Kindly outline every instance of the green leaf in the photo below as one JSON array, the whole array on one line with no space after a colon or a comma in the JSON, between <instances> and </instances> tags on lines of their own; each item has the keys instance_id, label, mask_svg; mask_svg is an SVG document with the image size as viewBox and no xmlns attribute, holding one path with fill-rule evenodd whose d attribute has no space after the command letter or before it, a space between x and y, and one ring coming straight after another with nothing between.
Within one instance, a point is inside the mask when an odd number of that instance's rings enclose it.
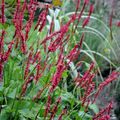
<instances>
[{"instance_id":1,"label":"green leaf","mask_svg":"<svg viewBox=\"0 0 120 120\"><path fill-rule=\"evenodd\" d=\"M91 118L92 116L90 114L86 113L83 111L79 111L78 115L84 118L84 117L87 118Z\"/></svg>"},{"instance_id":2,"label":"green leaf","mask_svg":"<svg viewBox=\"0 0 120 120\"><path fill-rule=\"evenodd\" d=\"M9 97L13 99L15 98L16 94L17 88L14 88L13 91L8 94L8 98Z\"/></svg>"},{"instance_id":3,"label":"green leaf","mask_svg":"<svg viewBox=\"0 0 120 120\"><path fill-rule=\"evenodd\" d=\"M3 112L5 113L1 113L0 116L0 120L8 120L8 116L9 117L7 113Z\"/></svg>"},{"instance_id":4,"label":"green leaf","mask_svg":"<svg viewBox=\"0 0 120 120\"><path fill-rule=\"evenodd\" d=\"M34 119L35 116L32 111L31 111L27 109L21 109L23 110L19 110L19 113L23 116L27 118Z\"/></svg>"},{"instance_id":5,"label":"green leaf","mask_svg":"<svg viewBox=\"0 0 120 120\"><path fill-rule=\"evenodd\" d=\"M0 24L0 29L7 29L9 25L10 24L6 23L4 24Z\"/></svg>"},{"instance_id":6,"label":"green leaf","mask_svg":"<svg viewBox=\"0 0 120 120\"><path fill-rule=\"evenodd\" d=\"M67 70L63 72L62 75L63 78L67 78L68 76L68 71Z\"/></svg>"},{"instance_id":7,"label":"green leaf","mask_svg":"<svg viewBox=\"0 0 120 120\"><path fill-rule=\"evenodd\" d=\"M89 107L92 111L93 109L93 111L96 115L99 111L98 106L95 104L90 104Z\"/></svg>"}]
</instances>

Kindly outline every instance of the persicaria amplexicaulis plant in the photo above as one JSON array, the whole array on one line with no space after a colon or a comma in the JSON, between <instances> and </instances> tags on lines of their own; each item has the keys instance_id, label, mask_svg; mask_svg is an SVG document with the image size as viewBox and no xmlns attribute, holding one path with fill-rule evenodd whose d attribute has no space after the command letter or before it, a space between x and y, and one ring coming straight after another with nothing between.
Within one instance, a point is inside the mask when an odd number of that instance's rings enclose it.
<instances>
[{"instance_id":1,"label":"persicaria amplexicaulis plant","mask_svg":"<svg viewBox=\"0 0 120 120\"><path fill-rule=\"evenodd\" d=\"M4 87L9 86L11 79L7 79L9 84L5 85L6 77L6 71L5 66L10 64L11 60L17 59L17 63L16 66L19 66L23 69L17 73L20 74L20 80L16 80L13 76L12 72L14 73L15 69L13 67L11 74L14 82L18 81L19 84L17 90L11 94L15 94L11 101L12 101L12 105L5 102L9 97L6 96L9 91L3 94L3 105L8 105L13 112L11 117L10 115L7 119L19 119L22 115L25 119L25 115L23 111L32 111L33 115L31 119L36 119L53 120L54 118L60 120L67 120L67 116L73 119L75 118L71 115L73 110L77 111L78 114L80 111L84 112L84 115L89 113L89 106L95 103L99 95L104 88L113 81L117 79L120 73L115 71L112 72L104 81L99 84L96 90L96 84L95 77L97 73L95 72L96 66L95 61L90 61L89 69L85 71L83 75L77 71L77 77L73 78L74 80L72 84L82 91L81 96L76 98L80 109L75 107L76 101L70 106L68 101L64 101L64 96L63 92L69 93L68 91L62 90L62 84L66 81L67 83L68 76L63 77L65 73L69 74L70 68L70 64L76 62L81 55L81 51L82 47L85 37L85 33L82 33L77 42L69 46L72 42L72 38L76 33L79 23L81 22L83 30L89 23L90 19L94 9L94 7L88 0L84 0L83 4L80 8L80 0L77 1L76 10L69 18L69 19L64 25L61 21L60 30L54 31L54 19L52 19L49 29L47 27L48 24L47 17L49 14L50 5L45 5L45 7L39 14L37 22L35 19L35 15L36 11L40 6L37 0L29 0L31 1L24 0L21 4L21 0L16 0L14 15L12 17L11 23L14 27L14 31L13 38L7 45L6 42L6 35L8 31L3 27L0 31L0 83ZM96 120L110 120L110 112L112 108L112 102L105 108L104 108L99 112L95 114L91 114L91 119ZM1 0L1 5L0 24L4 25L8 19L5 16L5 0ZM89 5L88 17L82 20L82 16L85 10ZM23 110L20 105L27 101L26 108L28 110ZM32 38L32 43L30 40L34 32L36 37ZM84 119L84 116L79 116L79 118ZM27 12L27 17L25 21L24 20ZM0 111L5 111L2 107ZM16 56L13 57L14 51ZM7 51L5 48L6 44L7 46ZM37 111L34 107L38 108Z\"/></svg>"}]
</instances>

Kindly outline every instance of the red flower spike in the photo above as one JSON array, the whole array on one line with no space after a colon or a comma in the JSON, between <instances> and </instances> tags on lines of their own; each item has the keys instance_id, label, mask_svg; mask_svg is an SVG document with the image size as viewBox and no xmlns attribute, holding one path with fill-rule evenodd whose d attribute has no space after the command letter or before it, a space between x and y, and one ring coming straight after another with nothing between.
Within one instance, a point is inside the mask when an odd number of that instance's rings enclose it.
<instances>
[{"instance_id":1,"label":"red flower spike","mask_svg":"<svg viewBox=\"0 0 120 120\"><path fill-rule=\"evenodd\" d=\"M25 50L27 49L26 46L27 48L26 44L25 37L23 33L20 33L21 43L21 49L22 53L26 54L24 53L28 52Z\"/></svg>"},{"instance_id":2,"label":"red flower spike","mask_svg":"<svg viewBox=\"0 0 120 120\"><path fill-rule=\"evenodd\" d=\"M98 87L97 93L95 95L93 103L94 103L97 98L99 94L104 88L106 86L112 82L113 81L117 79L120 74L119 72L113 71L108 77L106 80L101 83Z\"/></svg>"},{"instance_id":3,"label":"red flower spike","mask_svg":"<svg viewBox=\"0 0 120 120\"><path fill-rule=\"evenodd\" d=\"M110 102L107 107L103 109L97 114L93 117L93 120L110 120L108 119L102 119L105 118L109 118L110 112L113 107L112 108L112 104L114 103ZM108 112L109 110L109 114Z\"/></svg>"},{"instance_id":4,"label":"red flower spike","mask_svg":"<svg viewBox=\"0 0 120 120\"><path fill-rule=\"evenodd\" d=\"M3 66L4 60L4 48L3 50L4 44L4 40L5 32L6 31L2 30L2 34L0 38L0 81L2 81L3 75L3 70L4 64Z\"/></svg>"},{"instance_id":5,"label":"red flower spike","mask_svg":"<svg viewBox=\"0 0 120 120\"><path fill-rule=\"evenodd\" d=\"M99 119L100 120L110 120L110 115L105 115L100 118ZM97 119L97 120L98 120L98 119Z\"/></svg>"},{"instance_id":6,"label":"red flower spike","mask_svg":"<svg viewBox=\"0 0 120 120\"><path fill-rule=\"evenodd\" d=\"M29 70L30 64L32 60L32 53L33 55L32 51L30 51L27 62L26 67L24 73L24 79L26 79L29 73Z\"/></svg>"},{"instance_id":7,"label":"red flower spike","mask_svg":"<svg viewBox=\"0 0 120 120\"><path fill-rule=\"evenodd\" d=\"M91 79L91 84L90 82L86 83L86 87L85 85L83 86L82 86L85 91L83 98L81 98L83 102L84 101L83 103L82 101L82 105L84 105L84 104L88 99L89 101L89 97L90 95L93 91L95 87L95 83L92 82L93 78L93 76L89 79Z\"/></svg>"},{"instance_id":8,"label":"red flower spike","mask_svg":"<svg viewBox=\"0 0 120 120\"><path fill-rule=\"evenodd\" d=\"M55 87L56 88L60 81L62 76L62 74L66 68L66 66L64 64L64 57L63 54L62 56L60 52L59 58L57 63L57 67L56 71L51 80L52 84L51 88L50 86L50 92L49 90L50 93L54 91Z\"/></svg>"},{"instance_id":9,"label":"red flower spike","mask_svg":"<svg viewBox=\"0 0 120 120\"><path fill-rule=\"evenodd\" d=\"M46 42L54 37L60 33L60 31L57 31L51 34L51 35L46 37L41 43L41 44L45 44Z\"/></svg>"},{"instance_id":10,"label":"red flower spike","mask_svg":"<svg viewBox=\"0 0 120 120\"><path fill-rule=\"evenodd\" d=\"M64 43L63 38L64 38L64 34L59 34L58 38L56 39L52 42L50 44L48 47L49 52L55 52L56 50L57 49L61 47L62 47L63 43ZM67 40L66 39L66 41L67 41Z\"/></svg>"},{"instance_id":11,"label":"red flower spike","mask_svg":"<svg viewBox=\"0 0 120 120\"><path fill-rule=\"evenodd\" d=\"M70 62L69 63L75 59L76 59L80 50L79 49L79 45L75 45L73 49L72 49L67 57L67 60L68 58Z\"/></svg>"},{"instance_id":12,"label":"red flower spike","mask_svg":"<svg viewBox=\"0 0 120 120\"><path fill-rule=\"evenodd\" d=\"M12 52L12 47L14 43L14 41L11 41L8 47L8 49L6 53L5 52L3 57L4 61L7 61L9 56L10 56L11 50Z\"/></svg>"},{"instance_id":13,"label":"red flower spike","mask_svg":"<svg viewBox=\"0 0 120 120\"><path fill-rule=\"evenodd\" d=\"M6 1L2 0L1 11L2 15L1 16L1 23L4 24L5 22L5 12L4 14L5 10L5 2Z\"/></svg>"},{"instance_id":14,"label":"red flower spike","mask_svg":"<svg viewBox=\"0 0 120 120\"><path fill-rule=\"evenodd\" d=\"M67 109L63 109L61 114L59 115L58 120L62 120L62 116L67 113Z\"/></svg>"},{"instance_id":15,"label":"red flower spike","mask_svg":"<svg viewBox=\"0 0 120 120\"><path fill-rule=\"evenodd\" d=\"M83 22L82 27L84 28L89 22L91 14L93 13L94 7L93 5L90 5L90 8L88 16Z\"/></svg>"},{"instance_id":16,"label":"red flower spike","mask_svg":"<svg viewBox=\"0 0 120 120\"><path fill-rule=\"evenodd\" d=\"M80 0L77 0L76 9L76 14L80 6Z\"/></svg>"},{"instance_id":17,"label":"red flower spike","mask_svg":"<svg viewBox=\"0 0 120 120\"><path fill-rule=\"evenodd\" d=\"M93 62L90 66L89 70L85 72L85 74L81 77L83 78L79 78L79 75L77 79L76 77L76 82L79 87L79 85L84 88L84 87L88 81L89 83L90 81L93 82L91 81L92 79L95 75L93 74L91 74L91 72L94 68L94 64ZM89 85L89 84L88 83L88 85Z\"/></svg>"},{"instance_id":18,"label":"red flower spike","mask_svg":"<svg viewBox=\"0 0 120 120\"><path fill-rule=\"evenodd\" d=\"M75 80L76 84L77 82L77 86L79 86L85 91L83 96L80 97L82 98L80 98L82 102L82 106L86 106L86 110L87 110L87 106L85 105L87 102L88 106L90 102L90 96L93 91L94 91L95 87L95 83L93 81L94 76L95 78L95 74L92 73L92 71L94 68L94 63L91 63L90 67L89 68L82 77L81 79L78 73L78 75L76 79Z\"/></svg>"},{"instance_id":19,"label":"red flower spike","mask_svg":"<svg viewBox=\"0 0 120 120\"><path fill-rule=\"evenodd\" d=\"M60 64L56 67L58 67L56 72L53 76L52 81L52 85L50 89L50 92L54 92L52 91L56 88L60 81L61 80L62 74L65 69L64 70L64 65L61 64L60 66ZM59 72L59 70L60 70L60 71Z\"/></svg>"},{"instance_id":20,"label":"red flower spike","mask_svg":"<svg viewBox=\"0 0 120 120\"><path fill-rule=\"evenodd\" d=\"M31 4L29 8L28 6L29 15L29 19L26 24L25 29L26 33L25 34L25 42L28 38L28 35L32 26L34 18L36 7L37 6L33 6Z\"/></svg>"},{"instance_id":21,"label":"red flower spike","mask_svg":"<svg viewBox=\"0 0 120 120\"><path fill-rule=\"evenodd\" d=\"M5 32L6 31L2 30L2 34L0 38L0 54L2 54L4 44L4 40Z\"/></svg>"},{"instance_id":22,"label":"red flower spike","mask_svg":"<svg viewBox=\"0 0 120 120\"><path fill-rule=\"evenodd\" d=\"M75 32L77 28L81 18L86 5L86 2L84 2L83 6L79 14L78 13L77 24L76 22L75 27L73 33ZM76 16L76 13L75 14Z\"/></svg>"},{"instance_id":23,"label":"red flower spike","mask_svg":"<svg viewBox=\"0 0 120 120\"><path fill-rule=\"evenodd\" d=\"M113 9L110 16L109 24L110 28L112 28L113 16Z\"/></svg>"},{"instance_id":24,"label":"red flower spike","mask_svg":"<svg viewBox=\"0 0 120 120\"><path fill-rule=\"evenodd\" d=\"M83 22L82 27L83 28L89 23L90 17L89 15Z\"/></svg>"},{"instance_id":25,"label":"red flower spike","mask_svg":"<svg viewBox=\"0 0 120 120\"><path fill-rule=\"evenodd\" d=\"M84 34L83 33L79 43L74 46L74 47L69 53L66 57L69 61L67 64L69 65L71 61L73 61L78 58L79 54L80 54L80 50L82 46L82 43L84 38Z\"/></svg>"},{"instance_id":26,"label":"red flower spike","mask_svg":"<svg viewBox=\"0 0 120 120\"><path fill-rule=\"evenodd\" d=\"M53 119L57 111L59 103L61 102L61 97L59 97L57 101L56 102L56 103L53 107L51 111L51 113L50 120L54 120Z\"/></svg>"},{"instance_id":27,"label":"red flower spike","mask_svg":"<svg viewBox=\"0 0 120 120\"><path fill-rule=\"evenodd\" d=\"M63 43L64 37L67 32L69 28L69 26L71 23L72 21L73 23L73 18L71 18L67 24L62 26L62 27L59 32L61 32L57 35L59 36L52 42L51 43L48 49L49 49L50 52L55 52L57 48L61 46Z\"/></svg>"},{"instance_id":28,"label":"red flower spike","mask_svg":"<svg viewBox=\"0 0 120 120\"><path fill-rule=\"evenodd\" d=\"M80 86L83 88L87 87L85 88L89 87L86 85L89 85L90 87L91 83L93 83L92 81L95 76L94 74L88 74L88 76L85 76L87 77L83 79L83 81ZM94 84L92 84L92 85L93 85Z\"/></svg>"},{"instance_id":29,"label":"red flower spike","mask_svg":"<svg viewBox=\"0 0 120 120\"><path fill-rule=\"evenodd\" d=\"M26 1L22 4L24 5L21 5L20 0L18 0L17 3L16 10L14 14L13 21L15 27L15 31L14 38L16 37L16 39L20 39L17 41L19 41L21 45L20 48L21 46L21 50L25 55L26 51L26 46L27 48L26 43L26 37L24 33L23 32L24 26L23 25L24 13L27 7Z\"/></svg>"},{"instance_id":30,"label":"red flower spike","mask_svg":"<svg viewBox=\"0 0 120 120\"><path fill-rule=\"evenodd\" d=\"M39 63L36 67L36 77L35 75L36 84L38 82L40 75L40 71L41 67Z\"/></svg>"},{"instance_id":31,"label":"red flower spike","mask_svg":"<svg viewBox=\"0 0 120 120\"><path fill-rule=\"evenodd\" d=\"M115 25L118 27L120 27L120 21Z\"/></svg>"},{"instance_id":32,"label":"red flower spike","mask_svg":"<svg viewBox=\"0 0 120 120\"><path fill-rule=\"evenodd\" d=\"M35 55L32 63L33 65L37 60L40 61L41 59L40 54L40 50L38 50Z\"/></svg>"},{"instance_id":33,"label":"red flower spike","mask_svg":"<svg viewBox=\"0 0 120 120\"><path fill-rule=\"evenodd\" d=\"M45 26L48 12L48 6L46 6L46 10L43 10L39 16L37 23L35 27L35 29L39 28L39 31L40 33Z\"/></svg>"},{"instance_id":34,"label":"red flower spike","mask_svg":"<svg viewBox=\"0 0 120 120\"><path fill-rule=\"evenodd\" d=\"M34 75L30 75L24 83L22 87L21 94L19 95L23 96L25 93L27 89L29 83L31 83L33 81Z\"/></svg>"},{"instance_id":35,"label":"red flower spike","mask_svg":"<svg viewBox=\"0 0 120 120\"><path fill-rule=\"evenodd\" d=\"M47 104L46 102L46 107L45 111L44 118L46 118L48 113L49 113L50 109L51 101L51 97L52 96L48 95Z\"/></svg>"},{"instance_id":36,"label":"red flower spike","mask_svg":"<svg viewBox=\"0 0 120 120\"><path fill-rule=\"evenodd\" d=\"M75 21L76 17L74 14L69 21L64 25L63 25L59 31L53 33L49 36L44 39L41 44L47 43L46 42L54 37L56 37L56 39L51 42L48 48L49 50L49 52L55 52L58 47L61 47L64 42L64 37L68 31L69 29L70 24Z\"/></svg>"},{"instance_id":37,"label":"red flower spike","mask_svg":"<svg viewBox=\"0 0 120 120\"><path fill-rule=\"evenodd\" d=\"M89 0L84 0L84 4L88 4L89 2Z\"/></svg>"},{"instance_id":38,"label":"red flower spike","mask_svg":"<svg viewBox=\"0 0 120 120\"><path fill-rule=\"evenodd\" d=\"M89 15L87 16L89 16L93 13L94 9L94 5L92 5L94 4L90 5Z\"/></svg>"}]
</instances>

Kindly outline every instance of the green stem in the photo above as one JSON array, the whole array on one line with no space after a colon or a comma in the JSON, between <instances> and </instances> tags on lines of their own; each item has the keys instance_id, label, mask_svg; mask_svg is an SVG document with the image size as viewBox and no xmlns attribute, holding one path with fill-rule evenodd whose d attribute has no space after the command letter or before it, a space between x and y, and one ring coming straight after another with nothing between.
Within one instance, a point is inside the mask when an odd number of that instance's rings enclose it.
<instances>
[{"instance_id":1,"label":"green stem","mask_svg":"<svg viewBox=\"0 0 120 120\"><path fill-rule=\"evenodd\" d=\"M69 120L66 118L69 118L69 117L73 112L73 111L77 106L81 104L82 103L78 103L75 107L73 107L71 111L68 113L67 112L67 117L66 116L65 120Z\"/></svg>"}]
</instances>

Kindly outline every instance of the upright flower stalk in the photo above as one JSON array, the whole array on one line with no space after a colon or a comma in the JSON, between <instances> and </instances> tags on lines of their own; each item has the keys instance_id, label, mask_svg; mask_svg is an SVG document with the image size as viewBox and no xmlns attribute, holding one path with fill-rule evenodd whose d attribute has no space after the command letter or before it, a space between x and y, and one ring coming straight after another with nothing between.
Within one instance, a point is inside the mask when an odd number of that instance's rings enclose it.
<instances>
[{"instance_id":1,"label":"upright flower stalk","mask_svg":"<svg viewBox=\"0 0 120 120\"><path fill-rule=\"evenodd\" d=\"M3 53L4 39L5 34L5 30L2 29L1 35L0 38L0 81L2 81L2 77L3 79L2 75L3 77L3 59L2 61ZM1 5L1 21L0 21L4 26L5 20L5 13L4 15L5 9L5 2L6 1L2 0Z\"/></svg>"},{"instance_id":2,"label":"upright flower stalk","mask_svg":"<svg viewBox=\"0 0 120 120\"><path fill-rule=\"evenodd\" d=\"M78 86L79 86L85 91L83 97L82 95L80 99L82 102L82 107L83 105L84 107L85 103L90 103L91 99L89 98L91 93L94 91L95 87L95 82L94 84L93 79L95 76L94 72L93 74L92 71L93 70L95 65L93 64L95 63L91 63L89 70L86 71L84 75L80 78L78 73L78 76L75 80L75 81L77 85Z\"/></svg>"},{"instance_id":3,"label":"upright flower stalk","mask_svg":"<svg viewBox=\"0 0 120 120\"><path fill-rule=\"evenodd\" d=\"M80 12L81 13L78 13L77 18L78 16L77 20L77 24L76 22L73 33L75 32L77 28L82 16L86 6L89 2L89 0L84 0L84 3ZM78 12L75 13L76 15L77 13Z\"/></svg>"},{"instance_id":4,"label":"upright flower stalk","mask_svg":"<svg viewBox=\"0 0 120 120\"><path fill-rule=\"evenodd\" d=\"M59 105L61 101L61 97L59 97L56 102L56 103L53 107L51 111L51 115L49 120L53 120L53 118L54 118L58 108L58 104Z\"/></svg>"},{"instance_id":5,"label":"upright flower stalk","mask_svg":"<svg viewBox=\"0 0 120 120\"><path fill-rule=\"evenodd\" d=\"M101 91L109 84L115 80L117 79L120 74L119 72L113 71L108 77L106 80L101 83L98 87L98 89L96 93L94 98L93 103L97 100L96 99Z\"/></svg>"},{"instance_id":6,"label":"upright flower stalk","mask_svg":"<svg viewBox=\"0 0 120 120\"><path fill-rule=\"evenodd\" d=\"M25 36L22 30L23 29L23 25L24 13L26 9L27 6L26 1L24 2L22 6L21 5L20 0L17 0L17 4L15 13L14 14L13 22L16 29L15 32L14 38L19 39L19 40L21 44L21 51L24 53L26 53L26 49Z\"/></svg>"},{"instance_id":7,"label":"upright flower stalk","mask_svg":"<svg viewBox=\"0 0 120 120\"><path fill-rule=\"evenodd\" d=\"M40 13L36 26L35 27L36 30L38 27L39 32L41 32L45 26L46 24L48 11L48 6L45 7L47 8Z\"/></svg>"},{"instance_id":8,"label":"upright flower stalk","mask_svg":"<svg viewBox=\"0 0 120 120\"><path fill-rule=\"evenodd\" d=\"M52 93L59 83L61 79L62 75L62 74L65 70L66 68L64 62L64 57L62 53L61 52L58 58L60 59L58 59L56 71L51 80L51 84L52 84L50 88L50 91L48 92Z\"/></svg>"},{"instance_id":9,"label":"upright flower stalk","mask_svg":"<svg viewBox=\"0 0 120 120\"><path fill-rule=\"evenodd\" d=\"M44 117L45 119L50 111L51 100L51 96L49 95L48 94L47 104L46 102L46 107Z\"/></svg>"},{"instance_id":10,"label":"upright flower stalk","mask_svg":"<svg viewBox=\"0 0 120 120\"><path fill-rule=\"evenodd\" d=\"M64 108L58 118L58 120L62 120L63 114L64 116L67 112L67 109Z\"/></svg>"},{"instance_id":11,"label":"upright flower stalk","mask_svg":"<svg viewBox=\"0 0 120 120\"><path fill-rule=\"evenodd\" d=\"M14 42L13 40L9 43L7 52L6 50L5 52L4 48L4 40L6 31L5 31L3 27L1 31L0 42L0 83L3 79L3 70L5 62L8 60L8 56L9 57L12 50L12 49ZM3 26L4 26L5 22L5 2L6 1L2 0L1 9L1 21L0 21Z\"/></svg>"},{"instance_id":12,"label":"upright flower stalk","mask_svg":"<svg viewBox=\"0 0 120 120\"><path fill-rule=\"evenodd\" d=\"M107 107L106 107L103 109L97 114L93 117L93 120L110 120L110 112L113 107L112 103L113 104L114 103L110 102Z\"/></svg>"},{"instance_id":13,"label":"upright flower stalk","mask_svg":"<svg viewBox=\"0 0 120 120\"><path fill-rule=\"evenodd\" d=\"M45 44L47 41L53 39L51 38L55 38L56 39L52 41L48 47L49 52L54 52L63 45L64 42L64 38L67 33L69 29L70 24L74 22L76 19L76 15L73 15L67 23L61 27L59 31L57 31L48 36L43 40L41 44Z\"/></svg>"},{"instance_id":14,"label":"upright flower stalk","mask_svg":"<svg viewBox=\"0 0 120 120\"><path fill-rule=\"evenodd\" d=\"M82 26L83 28L89 23L91 14L92 14L94 9L93 5L90 5L90 8L88 16L83 22Z\"/></svg>"},{"instance_id":15,"label":"upright flower stalk","mask_svg":"<svg viewBox=\"0 0 120 120\"><path fill-rule=\"evenodd\" d=\"M120 21L115 24L117 25L115 26L120 27Z\"/></svg>"},{"instance_id":16,"label":"upright flower stalk","mask_svg":"<svg viewBox=\"0 0 120 120\"><path fill-rule=\"evenodd\" d=\"M1 23L4 24L5 22L5 2L6 1L2 0L1 11Z\"/></svg>"},{"instance_id":17,"label":"upright flower stalk","mask_svg":"<svg viewBox=\"0 0 120 120\"><path fill-rule=\"evenodd\" d=\"M28 4L26 1L26 0L24 1L23 6L20 2L20 0L17 0L17 4L15 13L14 14L13 22L16 29L15 32L14 38L16 38L16 44L17 44L18 44L18 40L19 41L21 49L21 50L25 55L27 52L27 47L26 42L28 38L28 35L31 29L33 23L35 12L37 8L34 3L34 0L29 2ZM24 14L26 10L28 10L29 16L29 18L25 26L23 24ZM18 46L18 45L15 45L17 46Z\"/></svg>"},{"instance_id":18,"label":"upright flower stalk","mask_svg":"<svg viewBox=\"0 0 120 120\"><path fill-rule=\"evenodd\" d=\"M32 48L28 55L28 60L27 58L26 66L24 72L24 80L25 80L23 84L22 89L21 95L22 97L25 93L29 83L31 83L34 79L36 84L42 75L46 67L46 65L43 66L45 67L41 67L41 60L40 51L39 50L34 54L33 50ZM30 72L33 70L30 70L30 66L33 65L34 65L34 70L37 72L35 73Z\"/></svg>"},{"instance_id":19,"label":"upright flower stalk","mask_svg":"<svg viewBox=\"0 0 120 120\"><path fill-rule=\"evenodd\" d=\"M29 19L26 24L25 29L25 42L28 38L28 35L31 29L33 23L35 12L37 8L35 5L34 6L32 2L30 2L27 7L28 9L29 15Z\"/></svg>"},{"instance_id":20,"label":"upright flower stalk","mask_svg":"<svg viewBox=\"0 0 120 120\"><path fill-rule=\"evenodd\" d=\"M80 54L82 46L82 45L84 38L84 34L82 34L82 35L79 42L78 41L78 45L77 43L71 51L70 51L66 57L66 58L69 62L66 64L69 65L69 63L77 59Z\"/></svg>"}]
</instances>

